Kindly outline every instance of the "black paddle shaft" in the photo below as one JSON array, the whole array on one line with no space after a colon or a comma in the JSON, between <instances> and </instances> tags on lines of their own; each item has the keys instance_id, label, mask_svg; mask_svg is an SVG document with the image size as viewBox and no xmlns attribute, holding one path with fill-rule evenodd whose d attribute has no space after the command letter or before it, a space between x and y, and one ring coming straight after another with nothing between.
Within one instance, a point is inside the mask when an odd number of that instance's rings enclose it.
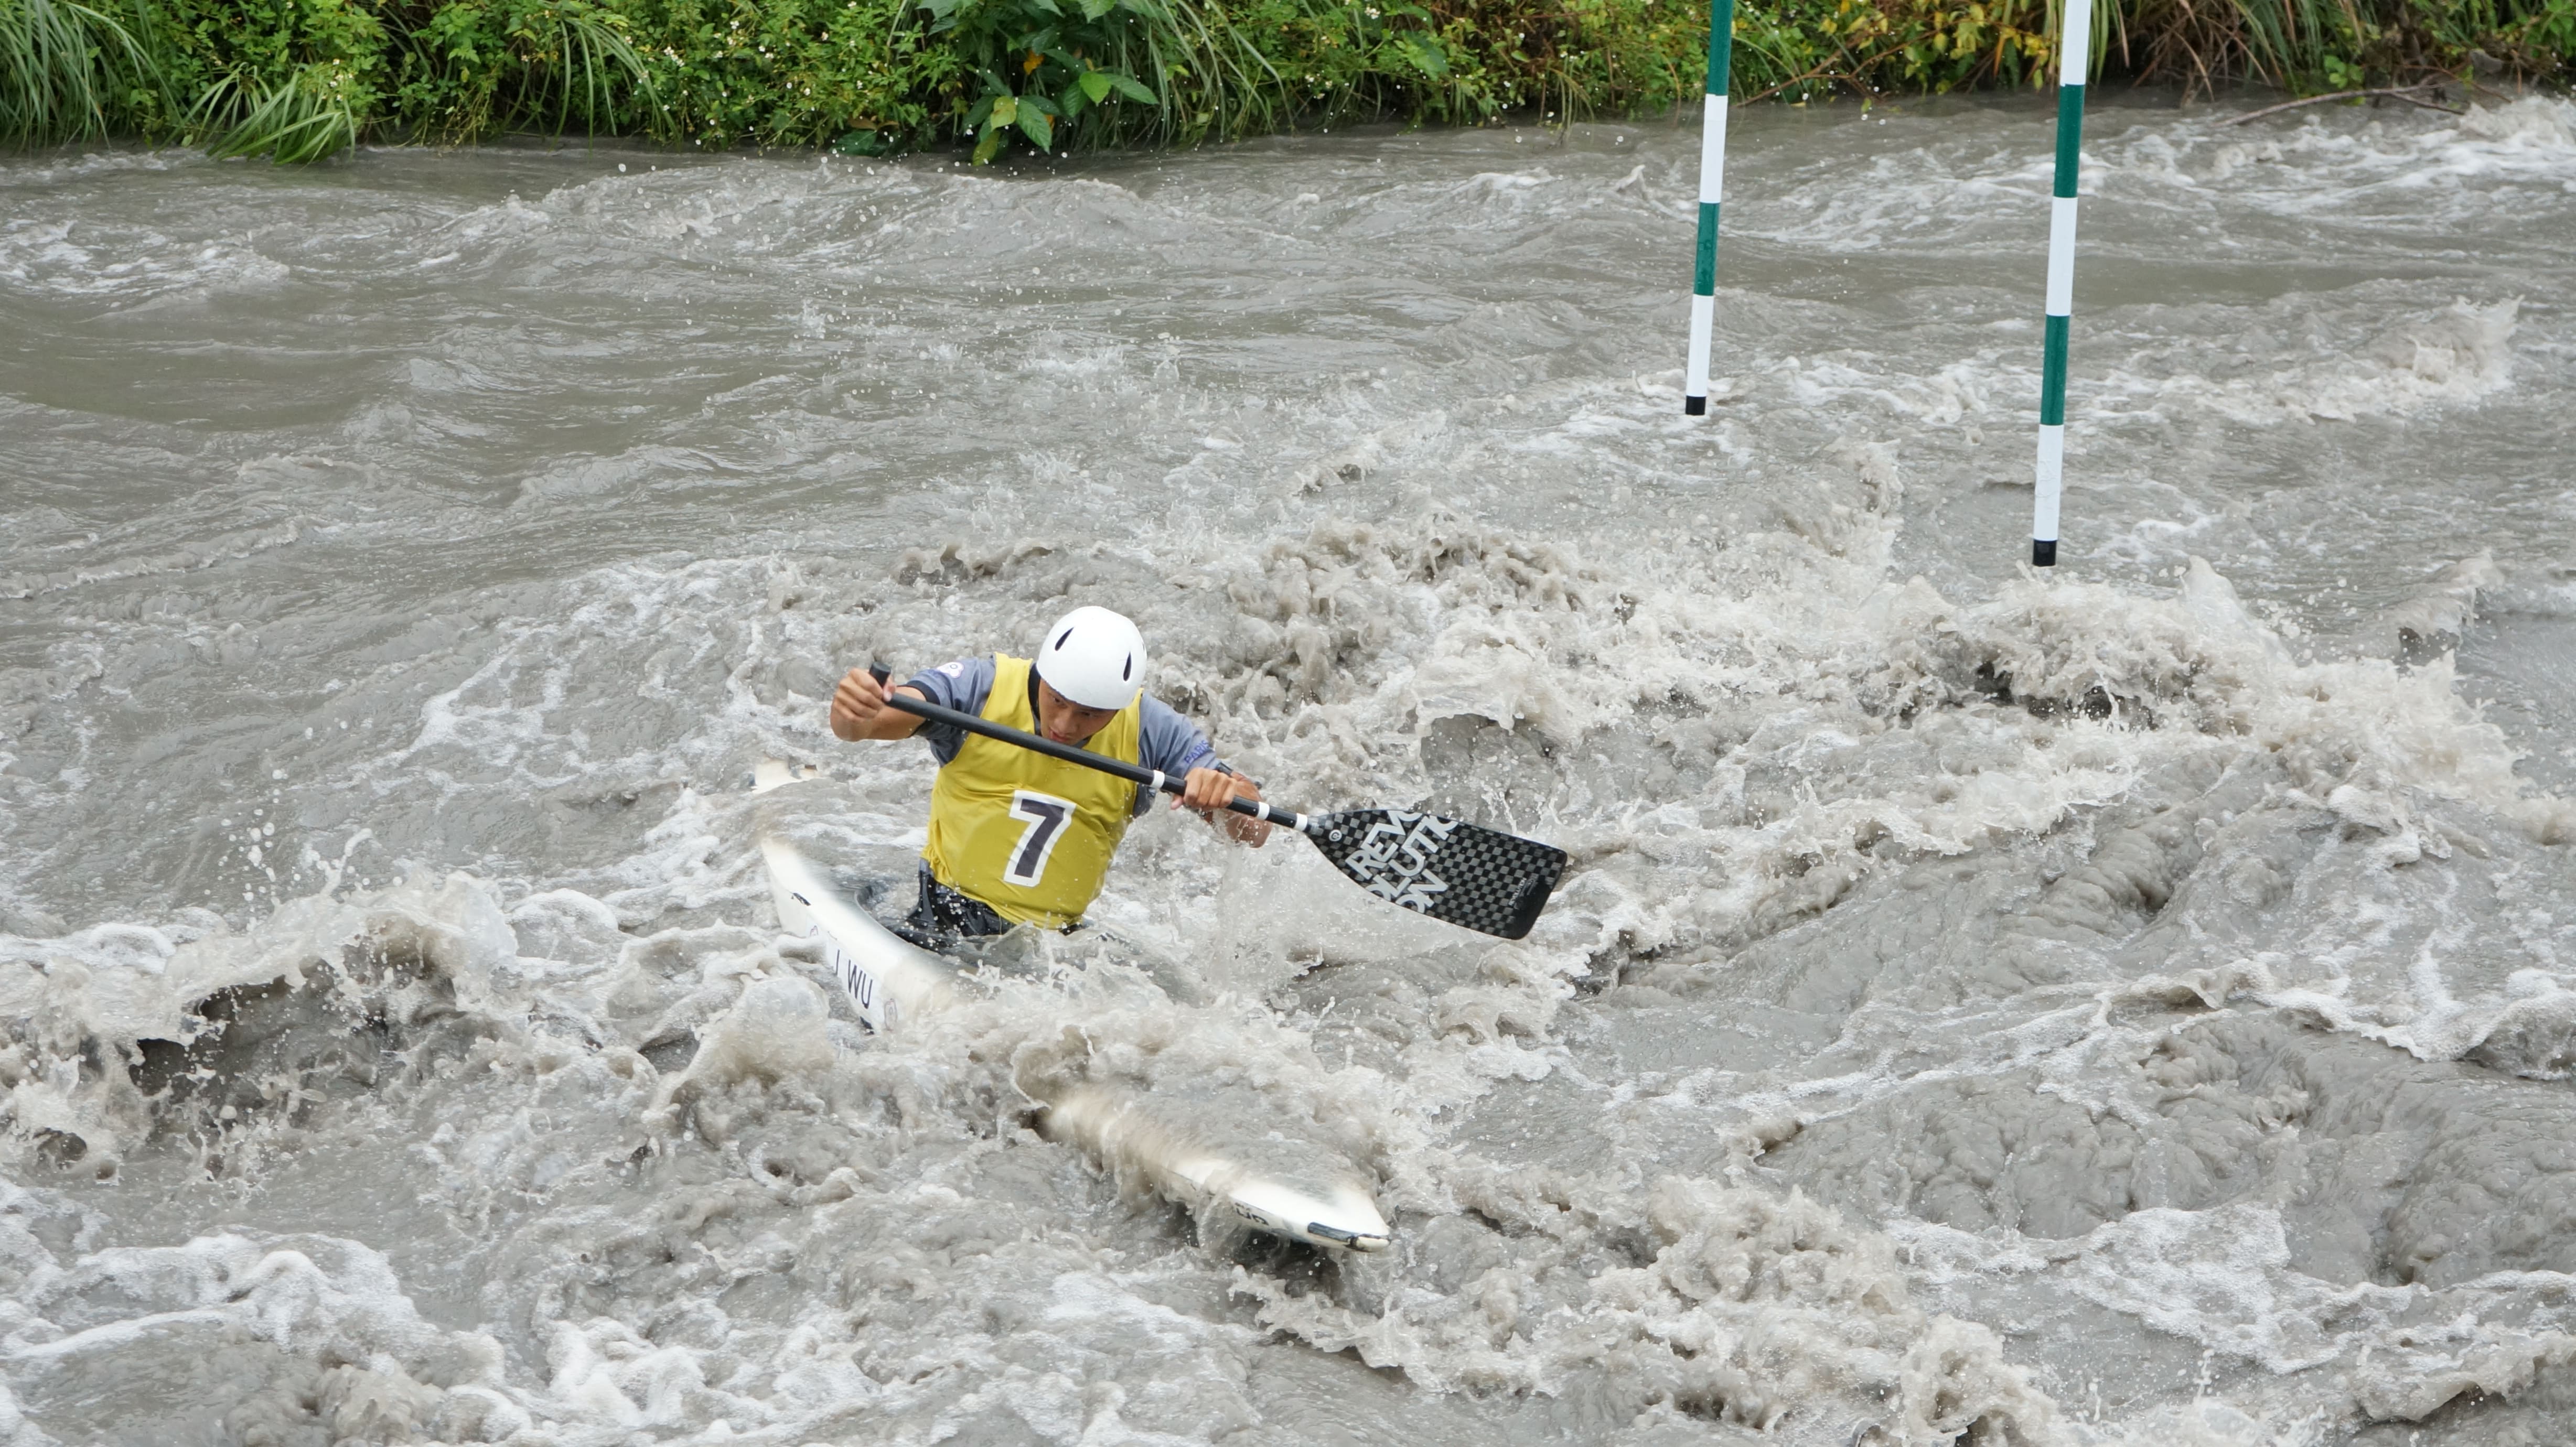
<instances>
[{"instance_id":1,"label":"black paddle shaft","mask_svg":"<svg viewBox=\"0 0 2576 1447\"><path fill-rule=\"evenodd\" d=\"M1185 780L1099 754L1081 746L1066 744L989 720L982 717L887 690L887 705L927 720L961 729L1064 761L1116 776L1148 788L1175 795L1185 792ZM1306 833L1315 822L1306 816L1252 801L1234 798L1225 807L1265 822L1279 822ZM889 675L874 667L870 669L882 686Z\"/></svg>"},{"instance_id":2,"label":"black paddle shaft","mask_svg":"<svg viewBox=\"0 0 2576 1447\"><path fill-rule=\"evenodd\" d=\"M1563 850L1463 821L1406 810L1368 808L1315 817L1238 797L1225 806L1250 818L1288 825L1310 840L1346 877L1388 902L1476 931L1508 939L1522 939L1534 925L1568 860ZM1185 780L888 689L886 704L913 715L1174 795L1185 793ZM889 675L879 667L870 669L882 686Z\"/></svg>"}]
</instances>

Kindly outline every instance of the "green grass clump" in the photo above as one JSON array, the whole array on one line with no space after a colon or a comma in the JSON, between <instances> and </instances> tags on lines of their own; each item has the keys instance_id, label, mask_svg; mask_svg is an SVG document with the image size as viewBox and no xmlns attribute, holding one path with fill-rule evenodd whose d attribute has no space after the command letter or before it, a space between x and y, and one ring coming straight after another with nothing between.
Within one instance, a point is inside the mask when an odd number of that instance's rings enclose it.
<instances>
[{"instance_id":1,"label":"green grass clump","mask_svg":"<svg viewBox=\"0 0 2576 1447\"><path fill-rule=\"evenodd\" d=\"M827 146L862 155L962 145L981 163L1012 149L1046 152L1192 143L1363 119L1472 125L1512 113L1548 120L1661 113L1699 91L1707 16L1704 0L544 0L0 0L0 142L21 148L119 135L202 144L214 154L304 163L367 141L462 145L513 133L635 136L674 147ZM2103 0L2096 17L2100 75L2205 90L2248 79L2313 92L2455 75L2565 83L2576 60L2576 0ZM1740 0L1734 33L1738 100L2044 86L2052 74L2056 0Z\"/></svg>"},{"instance_id":2,"label":"green grass clump","mask_svg":"<svg viewBox=\"0 0 2576 1447\"><path fill-rule=\"evenodd\" d=\"M52 144L135 129L139 118L157 116L168 109L170 91L158 59L149 15L133 0L100 0L96 5L63 0L0 0L0 141L19 147Z\"/></svg>"}]
</instances>

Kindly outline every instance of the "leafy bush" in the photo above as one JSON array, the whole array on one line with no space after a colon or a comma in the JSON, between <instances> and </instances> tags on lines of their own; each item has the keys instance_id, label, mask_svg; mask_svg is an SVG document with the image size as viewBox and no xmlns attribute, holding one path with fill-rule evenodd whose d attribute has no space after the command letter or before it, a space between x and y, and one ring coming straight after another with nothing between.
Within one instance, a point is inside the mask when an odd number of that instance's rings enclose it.
<instances>
[{"instance_id":1,"label":"leafy bush","mask_svg":"<svg viewBox=\"0 0 2576 1447\"><path fill-rule=\"evenodd\" d=\"M872 155L963 143L981 163L1014 146L1047 153L1115 146L1186 144L1362 118L1473 125L1513 112L1547 120L1662 112L1698 93L1705 46L1704 0L395 0L0 0L0 141L24 147L121 134L196 142L221 155L309 162L366 139L460 145L512 132L638 136L676 147L823 146ZM2576 56L2576 0L2100 0L2098 72L2204 90L2248 78L2312 91L2473 72L2564 81ZM2052 75L2057 0L1739 0L1734 73L1738 99L2045 85Z\"/></svg>"},{"instance_id":2,"label":"leafy bush","mask_svg":"<svg viewBox=\"0 0 2576 1447\"><path fill-rule=\"evenodd\" d=\"M188 79L192 100L181 122L181 132L219 156L267 156L278 163L315 161L354 144L381 101L387 32L372 8L354 0L168 0L149 9L171 55L166 66Z\"/></svg>"},{"instance_id":3,"label":"leafy bush","mask_svg":"<svg viewBox=\"0 0 2576 1447\"><path fill-rule=\"evenodd\" d=\"M1136 114L1149 126L1169 118L1182 87L1202 76L1222 88L1225 73L1223 47L1193 44L1205 34L1185 0L996 0L920 0L923 40L947 47L972 83L974 97L961 118L965 132L980 136L974 152L978 164L992 159L1015 129L1042 152L1055 148L1059 122L1067 128L1066 140L1160 139L1135 124L1121 127L1129 101L1144 104ZM1154 77L1151 89L1139 74Z\"/></svg>"},{"instance_id":4,"label":"leafy bush","mask_svg":"<svg viewBox=\"0 0 2576 1447\"><path fill-rule=\"evenodd\" d=\"M649 64L633 42L629 18L590 0L452 0L408 18L393 65L393 109L428 139L444 143L470 142L515 129L563 134L576 125L591 135L646 121L657 90Z\"/></svg>"}]
</instances>

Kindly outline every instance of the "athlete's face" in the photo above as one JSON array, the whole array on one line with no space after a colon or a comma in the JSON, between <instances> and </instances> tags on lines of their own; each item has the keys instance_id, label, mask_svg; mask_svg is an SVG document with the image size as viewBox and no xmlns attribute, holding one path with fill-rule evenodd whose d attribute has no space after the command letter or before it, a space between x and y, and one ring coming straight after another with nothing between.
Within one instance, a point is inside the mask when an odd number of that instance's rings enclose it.
<instances>
[{"instance_id":1,"label":"athlete's face","mask_svg":"<svg viewBox=\"0 0 2576 1447\"><path fill-rule=\"evenodd\" d=\"M1081 745L1108 724L1116 716L1117 710L1091 708L1077 704L1059 695L1042 678L1038 681L1037 704L1040 732L1049 739L1060 743Z\"/></svg>"}]
</instances>

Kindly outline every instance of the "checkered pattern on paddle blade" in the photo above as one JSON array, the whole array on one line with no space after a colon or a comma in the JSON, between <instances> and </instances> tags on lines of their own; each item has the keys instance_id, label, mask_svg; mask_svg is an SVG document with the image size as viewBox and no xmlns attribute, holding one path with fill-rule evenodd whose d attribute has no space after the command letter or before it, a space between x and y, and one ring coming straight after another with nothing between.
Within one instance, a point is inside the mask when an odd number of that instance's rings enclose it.
<instances>
[{"instance_id":1,"label":"checkered pattern on paddle blade","mask_svg":"<svg viewBox=\"0 0 2576 1447\"><path fill-rule=\"evenodd\" d=\"M1344 811L1322 817L1308 837L1343 873L1380 897L1433 918L1506 939L1521 939L1530 931L1568 859L1560 849L1461 821L1394 809Z\"/></svg>"}]
</instances>

